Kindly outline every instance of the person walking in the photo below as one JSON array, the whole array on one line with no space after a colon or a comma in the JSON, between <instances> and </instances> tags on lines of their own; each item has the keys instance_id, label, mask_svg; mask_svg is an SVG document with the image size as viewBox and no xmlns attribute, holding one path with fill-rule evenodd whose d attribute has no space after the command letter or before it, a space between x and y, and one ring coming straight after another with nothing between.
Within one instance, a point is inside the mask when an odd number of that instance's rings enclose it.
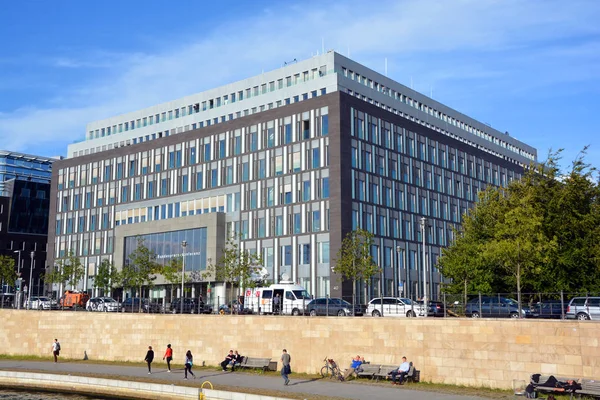
<instances>
[{"instance_id":1,"label":"person walking","mask_svg":"<svg viewBox=\"0 0 600 400\"><path fill-rule=\"evenodd\" d=\"M58 362L58 358L61 348L60 344L56 338L55 338L54 342L52 345L52 350L54 358L54 362L56 363Z\"/></svg>"},{"instance_id":2,"label":"person walking","mask_svg":"<svg viewBox=\"0 0 600 400\"><path fill-rule=\"evenodd\" d=\"M290 364L291 360L291 356L288 354L286 349L283 349L283 353L281 357L282 366L281 373L282 378L283 377L284 381L284 385L288 385L289 384L289 380L288 376L291 372L291 368Z\"/></svg>"},{"instance_id":3,"label":"person walking","mask_svg":"<svg viewBox=\"0 0 600 400\"><path fill-rule=\"evenodd\" d=\"M170 364L173 358L173 354L171 346L171 344L169 344L168 343L167 348L163 357L163 361L164 360L166 359L168 370L167 372L171 373L171 364Z\"/></svg>"},{"instance_id":4,"label":"person walking","mask_svg":"<svg viewBox=\"0 0 600 400\"><path fill-rule=\"evenodd\" d=\"M280 314L280 302L281 304L279 293L277 293L275 297L273 299L273 313L276 314Z\"/></svg>"},{"instance_id":5,"label":"person walking","mask_svg":"<svg viewBox=\"0 0 600 400\"><path fill-rule=\"evenodd\" d=\"M153 361L154 357L154 352L151 345L150 347L149 345L148 350L145 359L146 363L147 361L148 369L148 374L151 374L151 365Z\"/></svg>"},{"instance_id":6,"label":"person walking","mask_svg":"<svg viewBox=\"0 0 600 400\"><path fill-rule=\"evenodd\" d=\"M189 349L186 353L185 360L185 375L184 379L188 380L187 376L188 372L195 378L195 376L191 369L192 369L193 363L193 356L190 350Z\"/></svg>"}]
</instances>

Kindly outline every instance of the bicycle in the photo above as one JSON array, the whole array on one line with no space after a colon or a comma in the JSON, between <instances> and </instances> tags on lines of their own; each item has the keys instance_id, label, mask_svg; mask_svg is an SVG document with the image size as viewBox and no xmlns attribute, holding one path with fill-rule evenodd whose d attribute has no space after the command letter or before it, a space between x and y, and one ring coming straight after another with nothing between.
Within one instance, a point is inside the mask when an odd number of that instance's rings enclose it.
<instances>
[{"instance_id":1,"label":"bicycle","mask_svg":"<svg viewBox=\"0 0 600 400\"><path fill-rule=\"evenodd\" d=\"M331 379L335 378L340 380L342 379L342 375L341 371L337 365L337 363L332 359L328 359L327 357L324 359L325 365L321 368L320 373L323 378L327 377Z\"/></svg>"}]
</instances>

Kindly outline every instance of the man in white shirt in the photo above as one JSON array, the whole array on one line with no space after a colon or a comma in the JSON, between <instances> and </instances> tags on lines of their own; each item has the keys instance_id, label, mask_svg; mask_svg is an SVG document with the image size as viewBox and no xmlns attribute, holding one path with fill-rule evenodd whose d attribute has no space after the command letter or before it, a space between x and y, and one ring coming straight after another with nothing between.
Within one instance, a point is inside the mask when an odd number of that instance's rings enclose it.
<instances>
[{"instance_id":1,"label":"man in white shirt","mask_svg":"<svg viewBox=\"0 0 600 400\"><path fill-rule=\"evenodd\" d=\"M402 362L398 369L395 370L390 372L390 374L392 378L392 384L396 384L402 385L403 383L403 378L407 375L410 368L410 365L405 356L402 357ZM398 382L396 383L396 378L398 378Z\"/></svg>"},{"instance_id":2,"label":"man in white shirt","mask_svg":"<svg viewBox=\"0 0 600 400\"><path fill-rule=\"evenodd\" d=\"M52 345L52 350L54 358L54 362L57 363L58 358L60 350L60 344L57 339L55 339L53 344Z\"/></svg>"}]
</instances>

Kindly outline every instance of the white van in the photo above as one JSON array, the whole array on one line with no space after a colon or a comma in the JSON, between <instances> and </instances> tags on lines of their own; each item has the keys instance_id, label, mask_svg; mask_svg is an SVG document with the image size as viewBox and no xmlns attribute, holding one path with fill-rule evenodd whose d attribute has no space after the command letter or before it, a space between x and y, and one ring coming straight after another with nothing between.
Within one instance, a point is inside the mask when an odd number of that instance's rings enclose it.
<instances>
[{"instance_id":1,"label":"white van","mask_svg":"<svg viewBox=\"0 0 600 400\"><path fill-rule=\"evenodd\" d=\"M312 300L305 288L292 282L283 281L278 284L273 284L267 287L259 287L252 289L247 289L245 293L244 307L252 309L253 312L259 314L274 314L297 315L303 315L306 305ZM279 307L275 306L272 299L279 295Z\"/></svg>"}]
</instances>

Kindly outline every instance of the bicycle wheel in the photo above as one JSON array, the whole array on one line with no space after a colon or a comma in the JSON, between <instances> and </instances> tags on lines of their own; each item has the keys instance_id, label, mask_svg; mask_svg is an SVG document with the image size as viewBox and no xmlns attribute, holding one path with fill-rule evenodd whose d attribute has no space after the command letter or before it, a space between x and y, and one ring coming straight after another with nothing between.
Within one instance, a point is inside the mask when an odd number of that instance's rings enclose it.
<instances>
[{"instance_id":1,"label":"bicycle wheel","mask_svg":"<svg viewBox=\"0 0 600 400\"><path fill-rule=\"evenodd\" d=\"M343 375L341 370L340 369L336 367L335 369L334 367L332 374L332 378L339 379L337 380L341 380L343 379Z\"/></svg>"},{"instance_id":2,"label":"bicycle wheel","mask_svg":"<svg viewBox=\"0 0 600 400\"><path fill-rule=\"evenodd\" d=\"M332 376L332 369L327 366L323 366L321 369L320 373L323 378L331 378Z\"/></svg>"}]
</instances>

